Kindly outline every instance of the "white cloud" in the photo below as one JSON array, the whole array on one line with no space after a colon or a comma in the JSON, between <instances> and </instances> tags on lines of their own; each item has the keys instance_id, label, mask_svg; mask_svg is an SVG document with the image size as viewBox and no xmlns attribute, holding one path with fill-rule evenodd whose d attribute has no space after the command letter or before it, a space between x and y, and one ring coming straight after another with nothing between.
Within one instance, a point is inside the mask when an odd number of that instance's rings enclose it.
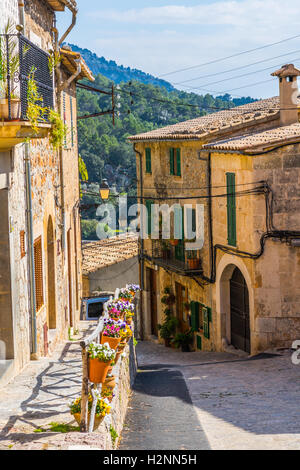
<instances>
[{"instance_id":1,"label":"white cloud","mask_svg":"<svg viewBox=\"0 0 300 470\"><path fill-rule=\"evenodd\" d=\"M224 1L225 0L206 5L190 6L174 6L151 7L136 9L130 9L122 11L111 9L103 10L91 13L90 16L94 18L125 23L150 24L176 24L223 25L234 25L239 26L248 24L250 22L258 22L265 25L290 23L292 18L299 15L299 5L298 0L292 0L284 3L280 0L264 0Z\"/></svg>"}]
</instances>

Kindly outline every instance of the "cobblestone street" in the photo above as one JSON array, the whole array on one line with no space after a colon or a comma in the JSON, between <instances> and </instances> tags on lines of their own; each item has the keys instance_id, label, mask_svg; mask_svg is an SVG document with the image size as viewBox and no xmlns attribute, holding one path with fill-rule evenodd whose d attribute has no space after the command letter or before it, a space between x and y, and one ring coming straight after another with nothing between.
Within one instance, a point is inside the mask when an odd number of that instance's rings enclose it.
<instances>
[{"instance_id":1,"label":"cobblestone street","mask_svg":"<svg viewBox=\"0 0 300 470\"><path fill-rule=\"evenodd\" d=\"M277 355L265 354L252 358L241 358L232 354L218 353L185 353L148 342L138 344L139 375L126 420L127 427L124 431L121 449L129 449L136 445L145 449L152 448L165 449L166 440L170 449L188 448L235 449L262 449L266 450L279 449L285 450L300 449L300 414L298 405L300 388L299 366L292 365L290 351ZM153 381L145 381L139 376L157 370L162 370L176 377L177 381L184 377L191 401L189 405L186 395L182 396L178 391L178 385L170 380L169 387L165 389L154 374ZM174 419L174 398L177 394L178 408L180 403L190 418L187 419L178 412L177 419L177 429L187 433L190 447L186 446L180 432L173 435L163 433L168 426L159 426L167 416ZM157 400L157 396L162 392L164 405L158 413L153 407ZM137 441L133 434L134 430L140 430ZM150 418L145 419L145 403ZM185 423L188 419L191 423L188 430ZM144 409L137 411L143 403Z\"/></svg>"}]
</instances>

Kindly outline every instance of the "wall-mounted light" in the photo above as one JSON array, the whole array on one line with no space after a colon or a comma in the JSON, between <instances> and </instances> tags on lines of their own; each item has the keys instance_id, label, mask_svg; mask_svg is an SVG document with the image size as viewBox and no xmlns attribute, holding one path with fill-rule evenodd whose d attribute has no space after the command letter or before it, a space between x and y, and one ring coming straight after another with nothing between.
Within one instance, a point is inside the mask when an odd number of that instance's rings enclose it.
<instances>
[{"instance_id":1,"label":"wall-mounted light","mask_svg":"<svg viewBox=\"0 0 300 470\"><path fill-rule=\"evenodd\" d=\"M110 193L110 189L108 183L106 179L103 179L100 186L100 195L103 201L104 200L108 200L109 198Z\"/></svg>"}]
</instances>

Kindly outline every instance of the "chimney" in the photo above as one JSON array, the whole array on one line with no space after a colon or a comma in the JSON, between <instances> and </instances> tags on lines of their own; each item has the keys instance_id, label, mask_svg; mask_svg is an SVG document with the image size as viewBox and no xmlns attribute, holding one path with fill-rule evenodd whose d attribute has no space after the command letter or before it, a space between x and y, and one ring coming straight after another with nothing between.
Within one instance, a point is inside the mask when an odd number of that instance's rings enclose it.
<instances>
[{"instance_id":1,"label":"chimney","mask_svg":"<svg viewBox=\"0 0 300 470\"><path fill-rule=\"evenodd\" d=\"M297 98L299 93L297 81L297 77L300 76L300 70L295 68L293 64L288 64L283 66L278 70L273 73L272 72L272 76L276 76L279 78L280 100L280 122L281 126L285 126L299 122L298 115L298 102Z\"/></svg>"}]
</instances>

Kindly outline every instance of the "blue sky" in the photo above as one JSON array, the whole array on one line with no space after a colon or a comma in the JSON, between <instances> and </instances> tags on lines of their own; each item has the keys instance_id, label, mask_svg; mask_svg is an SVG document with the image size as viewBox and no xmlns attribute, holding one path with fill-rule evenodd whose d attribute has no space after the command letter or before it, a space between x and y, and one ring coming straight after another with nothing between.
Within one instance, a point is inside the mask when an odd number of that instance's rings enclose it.
<instances>
[{"instance_id":1,"label":"blue sky","mask_svg":"<svg viewBox=\"0 0 300 470\"><path fill-rule=\"evenodd\" d=\"M287 2L280 0L178 0L116 0L109 3L99 0L77 0L79 11L77 25L67 40L89 49L100 55L124 65L140 69L158 77L176 70L205 63L209 61L274 42L299 34L299 0L291 0ZM163 77L179 88L205 94L208 90L216 94L228 92L235 96L269 97L278 94L278 84L276 80L271 80L270 73L284 63L293 62L300 67L300 38L221 62ZM58 14L60 31L66 28L70 19L68 13ZM228 72L237 67L244 66L262 61L256 64L239 71ZM250 75L238 77L246 73Z\"/></svg>"}]
</instances>

